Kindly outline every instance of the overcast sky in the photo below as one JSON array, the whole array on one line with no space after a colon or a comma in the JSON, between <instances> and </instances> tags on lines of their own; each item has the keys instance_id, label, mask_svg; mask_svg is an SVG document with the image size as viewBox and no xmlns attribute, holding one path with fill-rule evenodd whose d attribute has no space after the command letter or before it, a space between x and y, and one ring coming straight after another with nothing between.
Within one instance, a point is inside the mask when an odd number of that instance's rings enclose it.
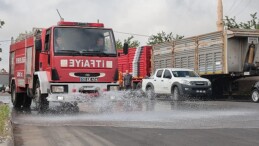
<instances>
[{"instance_id":1,"label":"overcast sky","mask_svg":"<svg viewBox=\"0 0 259 146\"><path fill-rule=\"evenodd\" d=\"M99 21L105 24L105 27L114 28L116 41L118 39L123 40L132 35L120 33L121 32L144 35L148 36L163 31L167 33L171 32L175 34L183 35L187 37L216 31L217 7L217 0L0 0L0 19L5 21L5 25L0 30L0 47L4 50L0 55L3 59L0 63L0 69L4 68L8 70L9 46L11 41L7 41L12 37L16 38L20 32L31 31L33 27L38 27L42 28L51 26L56 24L60 19L56 9L58 9L64 19L68 21L89 22L96 22L99 18ZM236 20L244 22L251 19L250 14L259 11L259 0L223 0L224 16L236 16ZM135 39L140 41L141 45L145 45L149 37L134 35Z\"/></svg>"}]
</instances>

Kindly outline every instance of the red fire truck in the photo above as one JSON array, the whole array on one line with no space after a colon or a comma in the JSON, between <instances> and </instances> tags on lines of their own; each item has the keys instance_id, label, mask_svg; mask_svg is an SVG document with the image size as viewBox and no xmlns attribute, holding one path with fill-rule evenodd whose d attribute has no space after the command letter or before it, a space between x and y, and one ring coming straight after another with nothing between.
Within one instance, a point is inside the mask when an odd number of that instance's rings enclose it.
<instances>
[{"instance_id":1,"label":"red fire truck","mask_svg":"<svg viewBox=\"0 0 259 146\"><path fill-rule=\"evenodd\" d=\"M30 107L32 100L35 101L36 107L37 109L42 110L48 108L49 101L74 102L75 101L82 100L82 95L87 95L92 94L97 95L105 91L118 89L118 84L116 83L118 79L117 54L115 47L115 41L112 29L108 28L104 28L104 24L100 23L83 23L75 22L59 21L57 25L42 29L34 28L31 33L21 34L16 40L12 40L10 48L10 78L11 96L14 107ZM97 45L103 43L103 45Z\"/></svg>"},{"instance_id":2,"label":"red fire truck","mask_svg":"<svg viewBox=\"0 0 259 146\"><path fill-rule=\"evenodd\" d=\"M146 76L150 76L151 70L151 55L152 47L150 46L141 46L143 47L133 48L129 48L128 50L128 54L123 54L123 50L118 50L118 52L120 55L118 59L118 66L119 72L124 73L125 73L127 69L132 75L133 79L132 78L133 85L133 89L140 89L141 87L141 83L142 79L146 77Z\"/></svg>"}]
</instances>

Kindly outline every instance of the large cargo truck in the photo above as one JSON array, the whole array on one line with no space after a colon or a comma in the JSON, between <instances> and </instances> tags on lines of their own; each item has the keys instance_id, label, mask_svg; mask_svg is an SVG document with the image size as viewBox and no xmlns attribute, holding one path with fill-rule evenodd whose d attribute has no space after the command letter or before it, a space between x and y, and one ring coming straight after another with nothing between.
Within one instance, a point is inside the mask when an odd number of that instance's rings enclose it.
<instances>
[{"instance_id":1,"label":"large cargo truck","mask_svg":"<svg viewBox=\"0 0 259 146\"><path fill-rule=\"evenodd\" d=\"M133 89L140 89L141 87L142 79L146 77L146 76L150 76L151 70L151 53L152 47L150 46L141 46L143 47L133 48L129 48L128 50L128 54L123 54L123 50L118 50L119 55L120 54L118 58L118 68L120 73L125 74L126 70L128 70L131 75L132 73L132 79Z\"/></svg>"},{"instance_id":2,"label":"large cargo truck","mask_svg":"<svg viewBox=\"0 0 259 146\"><path fill-rule=\"evenodd\" d=\"M12 40L10 48L10 75L9 82L11 89L11 96L14 107L30 107L32 100L34 100L36 104L36 108L40 110L48 108L49 101L68 102L72 102L80 100L90 94L97 96L103 92L118 88L117 79L118 81L117 53L115 47L115 42L112 29L108 28L104 28L104 24L100 23L82 23L76 22L60 21L57 25L46 28L36 28L30 33L24 34L20 34L16 40Z\"/></svg>"},{"instance_id":3,"label":"large cargo truck","mask_svg":"<svg viewBox=\"0 0 259 146\"><path fill-rule=\"evenodd\" d=\"M212 87L213 97L218 98L227 95L230 97L234 95L249 95L256 81L259 81L257 77L259 74L258 70L259 64L259 48L258 44L259 30L230 29L230 30L219 31L211 33L186 38L159 44L153 46L152 61L152 71L158 68L164 68L168 67L175 68L188 68L194 70L201 76L209 79L212 83Z\"/></svg>"}]
</instances>

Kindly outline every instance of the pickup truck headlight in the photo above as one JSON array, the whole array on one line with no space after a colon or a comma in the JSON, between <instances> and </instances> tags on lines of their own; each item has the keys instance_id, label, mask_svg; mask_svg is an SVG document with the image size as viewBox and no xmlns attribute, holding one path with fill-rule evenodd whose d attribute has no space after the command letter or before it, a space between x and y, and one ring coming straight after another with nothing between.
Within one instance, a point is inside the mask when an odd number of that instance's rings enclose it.
<instances>
[{"instance_id":1,"label":"pickup truck headlight","mask_svg":"<svg viewBox=\"0 0 259 146\"><path fill-rule=\"evenodd\" d=\"M212 85L211 84L211 83L208 79L208 86Z\"/></svg>"},{"instance_id":2,"label":"pickup truck headlight","mask_svg":"<svg viewBox=\"0 0 259 146\"><path fill-rule=\"evenodd\" d=\"M191 85L190 81L186 80L182 80L181 83L181 84L190 85Z\"/></svg>"}]
</instances>

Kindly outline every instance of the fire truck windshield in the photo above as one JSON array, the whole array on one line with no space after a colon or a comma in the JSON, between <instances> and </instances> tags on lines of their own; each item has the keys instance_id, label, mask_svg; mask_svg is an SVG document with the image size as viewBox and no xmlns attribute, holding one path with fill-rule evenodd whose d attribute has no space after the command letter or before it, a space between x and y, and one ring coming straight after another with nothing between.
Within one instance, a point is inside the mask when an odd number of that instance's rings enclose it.
<instances>
[{"instance_id":1,"label":"fire truck windshield","mask_svg":"<svg viewBox=\"0 0 259 146\"><path fill-rule=\"evenodd\" d=\"M87 28L61 27L57 27L55 28L54 29L54 38L53 42L54 50L55 55L59 56L62 55L71 55L76 56L74 55L99 56L107 55L110 56L116 56L115 42L114 39L113 35L112 30L108 29L101 29Z\"/></svg>"}]
</instances>

